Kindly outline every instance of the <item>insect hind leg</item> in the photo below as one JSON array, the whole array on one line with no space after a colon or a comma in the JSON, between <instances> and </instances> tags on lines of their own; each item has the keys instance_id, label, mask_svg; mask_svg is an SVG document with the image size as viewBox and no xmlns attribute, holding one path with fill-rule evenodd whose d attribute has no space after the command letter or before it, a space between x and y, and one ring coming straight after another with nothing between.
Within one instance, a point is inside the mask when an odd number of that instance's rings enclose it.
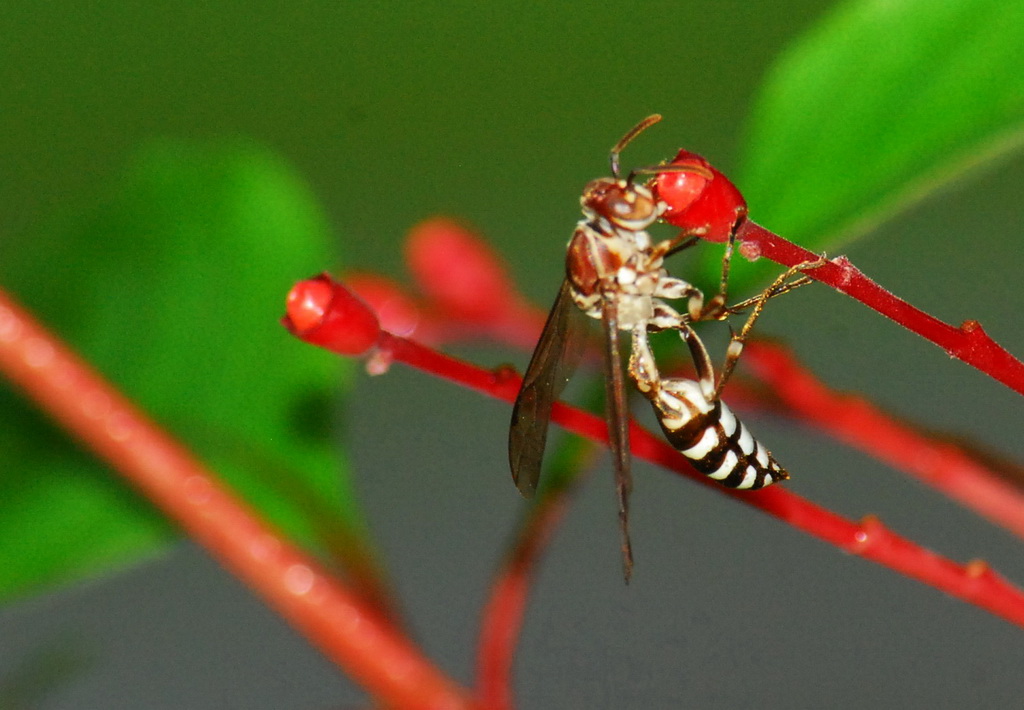
<instances>
[{"instance_id":1,"label":"insect hind leg","mask_svg":"<svg viewBox=\"0 0 1024 710\"><path fill-rule=\"evenodd\" d=\"M803 274L797 278L793 279L796 274L822 266L828 261L824 255L815 260L805 261L791 267L781 274L765 289L758 295L725 309L726 314L739 313L752 306L753 307L739 333L733 333L726 351L726 357L714 389L713 399L717 399L734 370L743 350L745 342L767 303L771 299L812 282L811 278Z\"/></svg>"}]
</instances>

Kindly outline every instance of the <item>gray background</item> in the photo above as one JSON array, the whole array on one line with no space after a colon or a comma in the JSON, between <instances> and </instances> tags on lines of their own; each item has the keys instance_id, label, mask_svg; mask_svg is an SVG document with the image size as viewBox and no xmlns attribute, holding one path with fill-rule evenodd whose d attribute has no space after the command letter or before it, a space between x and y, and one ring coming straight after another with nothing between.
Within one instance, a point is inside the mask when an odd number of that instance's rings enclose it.
<instances>
[{"instance_id":1,"label":"gray background","mask_svg":"<svg viewBox=\"0 0 1024 710\"><path fill-rule=\"evenodd\" d=\"M250 135L281 152L310 180L342 238L347 263L399 275L403 230L431 213L457 213L484 229L531 297L545 303L554 295L581 185L604 172L607 147L640 116L659 110L667 120L626 162L651 163L681 144L706 154L727 173L735 164L742 121L761 74L775 52L828 7L825 2L580 4L534 9L497 3L226 3L183 11L177 3L65 3L50 6L7 0L0 26L0 235L15 239L69 200L95 193L144 139L161 136ZM620 584L612 488L605 469L583 490L554 541L533 594L516 668L518 694L523 708L573 707L946 708L1020 706L1024 638L1018 628L868 562L848 556L711 491L638 463L633 525L638 569L629 589ZM160 559L106 580L16 605L0 612L0 683L56 666L67 672L47 682L38 708L334 708L365 704L364 696L204 554L185 542ZM346 435L369 516L415 630L427 651L463 682L471 680L477 619L494 565L522 507L505 470L508 407L397 367L384 378L361 378L346 411ZM761 330L784 339L828 384L864 394L891 411L929 427L956 432L1019 460L1024 454L1019 397L894 325L824 288L811 287L772 305ZM975 317L1011 352L1024 353L1019 321L1024 162L1019 159L928 202L847 251L858 266L915 304L952 323ZM793 474L792 490L847 516L877 514L898 532L959 561L982 556L1012 580L1024 583L1020 542L884 466L790 422L750 416L747 422ZM479 363L526 362L526 354L479 348L459 351Z\"/></svg>"}]
</instances>

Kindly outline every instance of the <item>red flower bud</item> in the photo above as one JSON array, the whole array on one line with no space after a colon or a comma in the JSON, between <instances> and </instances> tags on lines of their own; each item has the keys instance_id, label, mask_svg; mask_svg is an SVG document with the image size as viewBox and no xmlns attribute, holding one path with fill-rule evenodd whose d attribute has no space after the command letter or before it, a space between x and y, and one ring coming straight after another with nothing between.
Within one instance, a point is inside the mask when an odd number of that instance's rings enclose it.
<instances>
[{"instance_id":1,"label":"red flower bud","mask_svg":"<svg viewBox=\"0 0 1024 710\"><path fill-rule=\"evenodd\" d=\"M468 321L487 320L505 312L517 301L516 291L501 261L488 245L475 233L455 221L444 218L433 218L422 222L411 230L406 246L406 258L410 269L423 291L439 308L454 317Z\"/></svg>"},{"instance_id":2,"label":"red flower bud","mask_svg":"<svg viewBox=\"0 0 1024 710\"><path fill-rule=\"evenodd\" d=\"M306 341L344 355L360 355L375 345L380 333L380 326L372 310L361 300L325 273L314 278L299 282L289 292L286 303L286 315L282 322L295 335Z\"/></svg>"},{"instance_id":3,"label":"red flower bud","mask_svg":"<svg viewBox=\"0 0 1024 710\"><path fill-rule=\"evenodd\" d=\"M714 242L725 242L736 227L746 218L747 206L742 194L726 177L701 156L682 149L669 165L683 167L682 171L659 173L653 182L654 195L668 204L669 208L662 218L666 221L692 234ZM690 166L694 170L684 170Z\"/></svg>"}]
</instances>

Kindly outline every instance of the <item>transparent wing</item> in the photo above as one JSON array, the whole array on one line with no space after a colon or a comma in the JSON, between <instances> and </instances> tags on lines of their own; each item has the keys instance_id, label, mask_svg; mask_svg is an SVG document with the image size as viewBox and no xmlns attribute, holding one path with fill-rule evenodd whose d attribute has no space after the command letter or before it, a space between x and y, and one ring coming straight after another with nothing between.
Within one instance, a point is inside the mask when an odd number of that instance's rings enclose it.
<instances>
[{"instance_id":1,"label":"transparent wing","mask_svg":"<svg viewBox=\"0 0 1024 710\"><path fill-rule=\"evenodd\" d=\"M585 348L587 316L574 304L568 282L563 282L526 371L513 410L509 434L509 459L512 476L520 492L527 497L532 497L538 484L553 402L558 398L572 374Z\"/></svg>"},{"instance_id":2,"label":"transparent wing","mask_svg":"<svg viewBox=\"0 0 1024 710\"><path fill-rule=\"evenodd\" d=\"M628 503L632 488L631 465L631 455L629 439L629 417L627 400L618 342L617 303L611 299L606 299L602 306L602 325L604 330L605 356L606 414L610 446L612 455L618 501L624 576L628 583L633 563L628 526Z\"/></svg>"}]
</instances>

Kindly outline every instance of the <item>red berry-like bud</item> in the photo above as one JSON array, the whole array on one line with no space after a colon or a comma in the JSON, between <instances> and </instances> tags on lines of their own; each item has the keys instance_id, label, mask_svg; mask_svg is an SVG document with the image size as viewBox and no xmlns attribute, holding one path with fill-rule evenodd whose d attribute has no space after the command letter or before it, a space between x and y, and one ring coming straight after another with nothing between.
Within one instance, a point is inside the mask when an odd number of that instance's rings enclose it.
<instances>
[{"instance_id":1,"label":"red berry-like bud","mask_svg":"<svg viewBox=\"0 0 1024 710\"><path fill-rule=\"evenodd\" d=\"M375 345L380 333L380 327L373 312L366 304L327 274L297 283L288 294L283 324L294 334L305 341L345 355L360 355Z\"/></svg>"},{"instance_id":2,"label":"red berry-like bud","mask_svg":"<svg viewBox=\"0 0 1024 710\"><path fill-rule=\"evenodd\" d=\"M746 217L747 211L746 203L741 193L725 176L702 157L689 151L681 150L669 165L676 166L678 171L659 173L652 183L656 198L663 200L669 207L662 217L666 221L690 233L715 242L725 242L738 224Z\"/></svg>"},{"instance_id":3,"label":"red berry-like bud","mask_svg":"<svg viewBox=\"0 0 1024 710\"><path fill-rule=\"evenodd\" d=\"M441 309L454 317L469 321L487 320L505 312L517 301L516 291L500 259L478 235L453 220L442 218L431 218L412 228L406 247L406 258L410 269L425 294Z\"/></svg>"}]
</instances>

